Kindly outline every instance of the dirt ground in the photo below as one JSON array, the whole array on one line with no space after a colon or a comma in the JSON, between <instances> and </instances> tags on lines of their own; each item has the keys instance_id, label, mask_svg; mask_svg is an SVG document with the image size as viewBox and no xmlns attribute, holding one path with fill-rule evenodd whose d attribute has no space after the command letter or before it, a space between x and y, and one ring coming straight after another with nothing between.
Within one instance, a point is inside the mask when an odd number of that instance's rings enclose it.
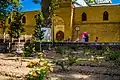
<instances>
[{"instance_id":1,"label":"dirt ground","mask_svg":"<svg viewBox=\"0 0 120 80\"><path fill-rule=\"evenodd\" d=\"M24 80L21 78L25 76L23 75L26 75L29 71L30 69L26 67L27 63L32 60L27 59L23 59L22 64L21 66L21 58L20 57L16 57L13 55L6 54L0 53L0 73L1 77L0 75L0 80L17 80L17 78L21 80Z\"/></svg>"},{"instance_id":2,"label":"dirt ground","mask_svg":"<svg viewBox=\"0 0 120 80\"><path fill-rule=\"evenodd\" d=\"M49 74L50 77L52 77L51 80L120 80L120 67L116 68L108 67L107 68L104 66L98 66L97 63L93 64L94 63L80 62L80 64L78 63L77 65L70 67L72 69L69 71L60 71L56 69L58 71L55 71ZM17 57L11 54L6 54L0 53L0 80L25 80L24 77L30 70L31 69L26 67L28 63L28 62L33 61L38 61L39 59L34 58L30 58L22 59L21 57ZM52 53L47 53L47 55L52 58L53 58L53 56L57 58L58 58L57 56L53 55L53 51ZM21 59L22 61L22 66L21 63Z\"/></svg>"}]
</instances>

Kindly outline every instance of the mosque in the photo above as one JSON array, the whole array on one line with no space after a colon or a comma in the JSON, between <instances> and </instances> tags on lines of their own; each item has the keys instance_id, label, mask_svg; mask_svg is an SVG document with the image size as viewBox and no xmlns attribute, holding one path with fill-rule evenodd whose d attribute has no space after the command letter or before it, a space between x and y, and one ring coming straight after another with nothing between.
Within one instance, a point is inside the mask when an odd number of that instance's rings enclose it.
<instances>
[{"instance_id":1,"label":"mosque","mask_svg":"<svg viewBox=\"0 0 120 80\"><path fill-rule=\"evenodd\" d=\"M118 4L108 4L111 3L111 0L94 0L98 3L96 4L92 3L91 2L92 6L87 6L86 3L82 2L80 4L84 6L79 7L78 8L76 4L75 7L73 7L72 2L72 0L59 0L59 8L55 10L55 14L52 19L53 23L53 27L51 29L53 35L54 33L54 40L57 41L62 41L69 38L72 40L80 39L83 32L87 32L89 35L89 42L94 42L97 36L98 40L98 42L120 42L120 5ZM34 16L40 11L28 11L26 12L25 13L25 32L26 30L25 34L29 35L33 34L34 30L35 22ZM105 3L106 4L101 4L101 3ZM83 0L79 0L77 1L81 1ZM85 0L87 1L89 0Z\"/></svg>"}]
</instances>

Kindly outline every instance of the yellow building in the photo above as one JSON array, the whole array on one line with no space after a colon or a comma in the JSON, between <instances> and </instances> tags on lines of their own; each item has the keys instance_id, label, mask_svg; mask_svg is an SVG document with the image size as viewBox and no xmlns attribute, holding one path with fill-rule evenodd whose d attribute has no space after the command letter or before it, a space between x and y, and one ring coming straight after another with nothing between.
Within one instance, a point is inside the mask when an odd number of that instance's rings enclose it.
<instances>
[{"instance_id":1,"label":"yellow building","mask_svg":"<svg viewBox=\"0 0 120 80\"><path fill-rule=\"evenodd\" d=\"M94 42L96 38L97 37L98 37L98 41L101 42L120 42L120 14L119 16L120 12L120 5L102 5L90 7L85 7L75 8L71 8L73 7L67 4L71 4L72 3L67 2L63 2L62 7L59 7L61 8L56 10L56 15L60 17L62 20L63 18L64 26L64 33L65 37L64 37L65 39L70 37L72 40L76 40L83 32L88 32L88 33L90 37L90 42ZM55 28L57 28L56 26Z\"/></svg>"},{"instance_id":2,"label":"yellow building","mask_svg":"<svg viewBox=\"0 0 120 80\"><path fill-rule=\"evenodd\" d=\"M54 27L52 29L54 28L54 37L55 41L61 40L65 40L65 39L69 38L73 40L75 40L80 37L80 35L84 32L88 32L89 36L89 42L94 42L97 36L99 38L98 41L99 42L120 42L120 5L102 5L89 7L85 7L73 8L71 0L61 0L60 5L60 7L56 10L55 11L55 15L53 17L53 25ZM29 12L25 12L26 23L25 26L26 31L25 34L33 34L35 23L35 21L34 16L40 11L27 11Z\"/></svg>"},{"instance_id":3,"label":"yellow building","mask_svg":"<svg viewBox=\"0 0 120 80\"><path fill-rule=\"evenodd\" d=\"M99 37L99 40L97 41L102 42L120 42L120 14L119 16L120 12L120 5L109 5L107 6L97 6L89 7L79 8L75 8L75 11L74 16L75 14L73 21L74 19L73 26L73 33L74 39L76 38L76 34L75 27L79 27L81 29L79 29L80 31L79 32L80 34L85 31L89 33L90 35L90 40L91 42L95 41L95 38L98 37Z\"/></svg>"},{"instance_id":4,"label":"yellow building","mask_svg":"<svg viewBox=\"0 0 120 80\"><path fill-rule=\"evenodd\" d=\"M72 40L76 40L83 32L88 32L90 39L89 41L92 42L94 42L96 38L97 37L98 37L98 41L101 42L120 42L120 14L119 16L120 12L120 5L102 5L89 7L85 7L73 8L72 5L68 5L71 4L70 1L71 0L66 0L66 2L64 1L60 3L62 3L59 9L56 10L56 13L57 17L60 17L64 23L64 39L71 38ZM57 27L58 26L55 26L55 30ZM58 22L60 22L59 20ZM56 36L56 33L55 34Z\"/></svg>"}]
</instances>

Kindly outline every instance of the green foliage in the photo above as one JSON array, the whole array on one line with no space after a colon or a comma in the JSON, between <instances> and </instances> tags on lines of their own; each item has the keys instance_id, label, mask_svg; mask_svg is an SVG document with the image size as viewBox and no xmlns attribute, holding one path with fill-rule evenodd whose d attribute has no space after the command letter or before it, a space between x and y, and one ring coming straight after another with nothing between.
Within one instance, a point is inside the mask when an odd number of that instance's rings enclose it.
<instances>
[{"instance_id":1,"label":"green foliage","mask_svg":"<svg viewBox=\"0 0 120 80\"><path fill-rule=\"evenodd\" d=\"M19 2L19 0L11 0L10 2L12 3L11 8L11 12L9 16L11 20L9 28L8 33L10 37L10 49L9 49L11 52L12 48L12 38L17 38L17 39L23 34L24 30L24 24L22 23L22 19L24 15L25 14L20 11L21 10L21 6Z\"/></svg>"},{"instance_id":2,"label":"green foliage","mask_svg":"<svg viewBox=\"0 0 120 80\"><path fill-rule=\"evenodd\" d=\"M49 15L50 19L54 14L54 9L55 11L58 7L59 9L59 4L58 0L51 0L49 8L50 17Z\"/></svg>"},{"instance_id":3,"label":"green foliage","mask_svg":"<svg viewBox=\"0 0 120 80\"><path fill-rule=\"evenodd\" d=\"M55 64L59 66L60 66L63 71L65 70L69 70L67 69L71 66L73 66L73 64L77 62L78 57L73 53L74 50L69 48L57 47L56 50L56 52L62 56L63 58L64 59L56 60L54 62Z\"/></svg>"},{"instance_id":4,"label":"green foliage","mask_svg":"<svg viewBox=\"0 0 120 80\"><path fill-rule=\"evenodd\" d=\"M120 50L116 50L118 51L111 51L110 53L103 55L105 56L105 60L108 61L113 61L116 65L120 65Z\"/></svg>"},{"instance_id":5,"label":"green foliage","mask_svg":"<svg viewBox=\"0 0 120 80\"><path fill-rule=\"evenodd\" d=\"M44 20L44 24L43 22L44 27L51 27L52 23L52 18L54 14L54 10L55 10L59 7L58 0L41 0L41 3L40 0L33 0L33 2L37 4L40 3L41 7L41 9L43 16L45 19Z\"/></svg>"},{"instance_id":6,"label":"green foliage","mask_svg":"<svg viewBox=\"0 0 120 80\"><path fill-rule=\"evenodd\" d=\"M20 4L20 0L11 0L11 2L17 6L18 6L22 5Z\"/></svg>"},{"instance_id":7,"label":"green foliage","mask_svg":"<svg viewBox=\"0 0 120 80\"><path fill-rule=\"evenodd\" d=\"M42 12L45 19L49 18L48 17L52 18L53 14L54 14L54 10L55 10L59 7L58 2L58 0L41 0L41 3L40 0L31 0L36 4L40 3L42 6Z\"/></svg>"},{"instance_id":8,"label":"green foliage","mask_svg":"<svg viewBox=\"0 0 120 80\"><path fill-rule=\"evenodd\" d=\"M10 7L13 3L13 2L9 0L0 0L0 20L2 20L2 22L3 34L4 34L7 26L5 25L6 21L7 18L10 12L9 6Z\"/></svg>"},{"instance_id":9,"label":"green foliage","mask_svg":"<svg viewBox=\"0 0 120 80\"><path fill-rule=\"evenodd\" d=\"M35 61L32 61L28 63L27 66L27 67L32 68L34 68L35 65L36 67L39 63Z\"/></svg>"},{"instance_id":10,"label":"green foliage","mask_svg":"<svg viewBox=\"0 0 120 80\"><path fill-rule=\"evenodd\" d=\"M5 24L9 14L10 14L11 9L15 3L17 7L20 3L19 4L19 0L0 0L0 18L2 21L3 34L4 34L7 26Z\"/></svg>"},{"instance_id":11,"label":"green foliage","mask_svg":"<svg viewBox=\"0 0 120 80\"><path fill-rule=\"evenodd\" d=\"M84 52L85 56L86 55L90 54L90 50L89 49L85 49Z\"/></svg>"},{"instance_id":12,"label":"green foliage","mask_svg":"<svg viewBox=\"0 0 120 80\"><path fill-rule=\"evenodd\" d=\"M63 71L67 70L66 67L66 63L67 65L66 60L57 60L53 62L58 66L60 66Z\"/></svg>"},{"instance_id":13,"label":"green foliage","mask_svg":"<svg viewBox=\"0 0 120 80\"><path fill-rule=\"evenodd\" d=\"M24 47L23 52L25 57L30 57L34 52L35 54L35 48L34 41L32 40L27 40L25 44L24 43Z\"/></svg>"},{"instance_id":14,"label":"green foliage","mask_svg":"<svg viewBox=\"0 0 120 80\"><path fill-rule=\"evenodd\" d=\"M34 34L33 34L36 40L42 40L44 37L44 33L41 29L41 27L43 27L42 23L43 25L43 20L44 20L43 16L41 12L39 12L35 17L36 22L35 31L34 29Z\"/></svg>"},{"instance_id":15,"label":"green foliage","mask_svg":"<svg viewBox=\"0 0 120 80\"><path fill-rule=\"evenodd\" d=\"M65 54L65 50L61 47L56 47L55 49L57 54L64 55Z\"/></svg>"},{"instance_id":16,"label":"green foliage","mask_svg":"<svg viewBox=\"0 0 120 80\"><path fill-rule=\"evenodd\" d=\"M47 77L47 75L51 70L52 72L51 68L52 70L51 66L46 58L44 58L42 57L46 54L44 52L40 52L39 55L40 60L39 61L35 66L34 64L34 68L28 73L27 78L29 80L45 80Z\"/></svg>"},{"instance_id":17,"label":"green foliage","mask_svg":"<svg viewBox=\"0 0 120 80\"><path fill-rule=\"evenodd\" d=\"M76 62L78 58L76 56L70 55L68 57L68 66L72 66L75 62L76 64Z\"/></svg>"},{"instance_id":18,"label":"green foliage","mask_svg":"<svg viewBox=\"0 0 120 80\"><path fill-rule=\"evenodd\" d=\"M2 23L3 33L3 35L5 31L7 26L6 25L6 20L4 19L3 18Z\"/></svg>"},{"instance_id":19,"label":"green foliage","mask_svg":"<svg viewBox=\"0 0 120 80\"><path fill-rule=\"evenodd\" d=\"M37 68L33 69L33 70L29 72L28 76L30 76L26 79L29 80L45 80L45 77L47 76L45 76L48 72L48 70L44 69L39 70L41 69L38 68Z\"/></svg>"},{"instance_id":20,"label":"green foliage","mask_svg":"<svg viewBox=\"0 0 120 80\"><path fill-rule=\"evenodd\" d=\"M8 12L9 12L7 8L10 6L11 2L8 0L0 0L0 19L3 19L4 16L5 18Z\"/></svg>"},{"instance_id":21,"label":"green foliage","mask_svg":"<svg viewBox=\"0 0 120 80\"><path fill-rule=\"evenodd\" d=\"M22 19L24 15L25 14L21 12L21 8L22 8L19 2L19 0L11 0L11 4L12 2L11 7L11 9L12 13L11 11L10 16L11 20L9 29L8 34L9 34L11 38L19 38L22 33L23 35L24 29L24 24L22 23Z\"/></svg>"},{"instance_id":22,"label":"green foliage","mask_svg":"<svg viewBox=\"0 0 120 80\"><path fill-rule=\"evenodd\" d=\"M112 48L108 47L102 47L100 50L94 49L91 50L92 54L91 54L93 58L97 60L98 61L99 61L101 60L97 59L97 55L99 57L100 56L101 57L105 57L102 59L106 59L104 60L109 61L115 63L116 65L120 65L120 50L112 50Z\"/></svg>"},{"instance_id":23,"label":"green foliage","mask_svg":"<svg viewBox=\"0 0 120 80\"><path fill-rule=\"evenodd\" d=\"M35 36L36 40L42 40L44 37L44 33L41 29L40 31L41 27L40 26L36 26L35 29L34 34L34 38Z\"/></svg>"},{"instance_id":24,"label":"green foliage","mask_svg":"<svg viewBox=\"0 0 120 80\"><path fill-rule=\"evenodd\" d=\"M11 7L12 9L14 5L19 6L23 6L21 5L19 0L0 0L0 19L7 18L11 10Z\"/></svg>"},{"instance_id":25,"label":"green foliage","mask_svg":"<svg viewBox=\"0 0 120 80\"><path fill-rule=\"evenodd\" d=\"M19 38L22 33L23 35L24 29L24 25L22 24L22 20L21 22L23 15L24 17L24 14L18 11L14 11L12 18L12 22L10 23L9 32L8 30L9 35L13 38Z\"/></svg>"}]
</instances>

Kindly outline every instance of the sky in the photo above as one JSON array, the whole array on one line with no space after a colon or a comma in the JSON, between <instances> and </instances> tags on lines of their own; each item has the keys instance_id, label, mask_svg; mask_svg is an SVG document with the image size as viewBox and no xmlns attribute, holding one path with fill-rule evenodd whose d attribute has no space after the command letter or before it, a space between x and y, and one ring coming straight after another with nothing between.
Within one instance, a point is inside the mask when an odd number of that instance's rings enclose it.
<instances>
[{"instance_id":1,"label":"sky","mask_svg":"<svg viewBox=\"0 0 120 80\"><path fill-rule=\"evenodd\" d=\"M23 11L27 11L40 10L40 4L36 4L31 1L33 0L23 0L25 1L21 1L21 2L23 6L23 10L22 8Z\"/></svg>"},{"instance_id":2,"label":"sky","mask_svg":"<svg viewBox=\"0 0 120 80\"><path fill-rule=\"evenodd\" d=\"M24 7L23 6L23 11L27 11L40 10L41 6L40 8L40 4L36 4L31 1L33 0L23 0L25 1L21 1L21 2ZM120 0L112 0L112 4L120 4ZM79 0L78 1L79 3Z\"/></svg>"}]
</instances>

